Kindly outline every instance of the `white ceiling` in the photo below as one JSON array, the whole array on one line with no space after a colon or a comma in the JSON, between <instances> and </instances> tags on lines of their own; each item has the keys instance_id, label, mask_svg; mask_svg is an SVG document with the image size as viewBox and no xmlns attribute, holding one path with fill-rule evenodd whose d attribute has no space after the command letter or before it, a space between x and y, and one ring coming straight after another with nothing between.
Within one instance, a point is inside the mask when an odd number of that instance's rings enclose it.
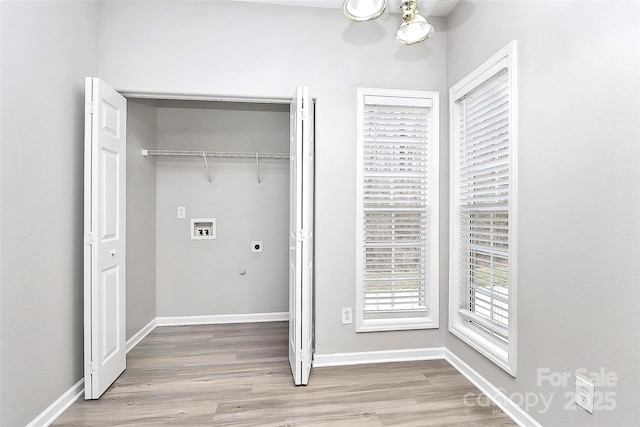
<instances>
[{"instance_id":1,"label":"white ceiling","mask_svg":"<svg viewBox=\"0 0 640 427\"><path fill-rule=\"evenodd\" d=\"M298 6L341 9L344 0L229 0L232 1L241 1L255 3L272 4ZM460 0L419 0L419 9L420 13L426 16L431 16L446 17L455 7ZM395 13L399 13L401 0L387 0L387 12Z\"/></svg>"}]
</instances>

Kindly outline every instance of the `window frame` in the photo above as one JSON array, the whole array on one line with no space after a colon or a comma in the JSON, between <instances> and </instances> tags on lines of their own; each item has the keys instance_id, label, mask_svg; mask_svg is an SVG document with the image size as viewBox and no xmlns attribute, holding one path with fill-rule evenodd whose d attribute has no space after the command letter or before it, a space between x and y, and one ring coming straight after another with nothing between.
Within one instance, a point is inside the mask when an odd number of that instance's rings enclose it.
<instances>
[{"instance_id":1,"label":"window frame","mask_svg":"<svg viewBox=\"0 0 640 427\"><path fill-rule=\"evenodd\" d=\"M514 40L456 84L449 89L450 129L450 208L449 261L449 331L479 352L515 378L517 367L517 176L517 42ZM506 70L508 74L509 90L509 155L508 233L508 337L505 343L485 332L482 327L472 321L473 313L463 307L467 304L469 282L461 277L462 266L468 266L469 258L461 254L462 248L460 244L461 230L459 223L460 215L459 192L458 151L464 139L457 138L456 125L461 118L461 108L458 102Z\"/></svg>"},{"instance_id":2,"label":"window frame","mask_svg":"<svg viewBox=\"0 0 640 427\"><path fill-rule=\"evenodd\" d=\"M358 87L357 92L357 158L356 237L356 309L354 314L357 332L391 331L398 330L430 329L439 327L439 143L439 92L429 91L368 88ZM407 311L379 312L365 316L364 305L364 276L365 272L364 255L364 235L365 231L364 216L364 191L363 187L364 171L364 133L365 103L366 97L380 97L404 99L409 103L413 100L429 100L429 118L430 122L429 135L428 176L427 180L428 190L427 206L430 221L427 226L429 253L426 263L428 277L425 281L427 289L426 309L421 311ZM407 105L401 101L398 106Z\"/></svg>"}]
</instances>

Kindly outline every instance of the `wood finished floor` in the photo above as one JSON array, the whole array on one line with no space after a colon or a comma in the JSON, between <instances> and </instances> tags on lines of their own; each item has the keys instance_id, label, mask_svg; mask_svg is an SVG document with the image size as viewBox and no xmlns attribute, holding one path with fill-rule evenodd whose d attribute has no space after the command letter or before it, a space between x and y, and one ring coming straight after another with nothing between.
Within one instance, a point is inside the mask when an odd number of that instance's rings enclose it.
<instances>
[{"instance_id":1,"label":"wood finished floor","mask_svg":"<svg viewBox=\"0 0 640 427\"><path fill-rule=\"evenodd\" d=\"M298 387L293 386L288 360L287 338L288 328L286 321L264 323L169 327L158 327L127 355L127 369L98 401L78 400L54 422L54 426L350 426L511 426L516 425L495 406L488 406L486 398L475 399L481 392L444 360L313 368L308 386ZM471 398L464 399L466 393L472 393Z\"/></svg>"}]
</instances>

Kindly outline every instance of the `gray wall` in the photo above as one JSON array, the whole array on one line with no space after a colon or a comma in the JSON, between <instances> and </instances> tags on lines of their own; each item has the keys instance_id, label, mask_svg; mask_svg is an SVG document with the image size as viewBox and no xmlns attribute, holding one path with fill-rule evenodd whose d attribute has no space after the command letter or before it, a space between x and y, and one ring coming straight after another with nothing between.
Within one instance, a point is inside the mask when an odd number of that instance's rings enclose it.
<instances>
[{"instance_id":1,"label":"gray wall","mask_svg":"<svg viewBox=\"0 0 640 427\"><path fill-rule=\"evenodd\" d=\"M0 330L2 369L0 426L24 426L83 377L83 155L84 77L98 73L98 4L91 2L2 2L1 21L1 83L2 115L0 169L1 193L1 310L2 318Z\"/></svg>"},{"instance_id":2,"label":"gray wall","mask_svg":"<svg viewBox=\"0 0 640 427\"><path fill-rule=\"evenodd\" d=\"M288 311L288 242L289 162L285 160L260 160L261 185L257 183L256 160L208 159L212 183L208 181L203 159L167 158L159 157L157 161L157 316L186 316L284 312ZM192 150L269 152L289 152L289 109L287 105L251 105L232 103L179 103L176 107L159 108L157 114L158 148ZM191 240L190 235L190 218L215 218L217 222L217 238L213 240ZM264 253L250 253L251 240L262 240ZM186 219L178 219L176 212L178 206L186 206ZM238 274L241 269L245 271L245 275Z\"/></svg>"},{"instance_id":3,"label":"gray wall","mask_svg":"<svg viewBox=\"0 0 640 427\"><path fill-rule=\"evenodd\" d=\"M316 352L323 353L430 347L444 346L444 327L437 330L355 334L354 325L341 325L341 307L355 307L355 171L356 166L355 127L356 86L446 91L446 34L438 31L428 43L410 47L400 47L392 40L399 21L398 15L387 14L374 22L358 24L347 21L340 10L318 9L220 2L105 2L101 8L100 55L101 77L119 89L127 91L174 92L225 95L292 97L296 85L308 84L312 96L317 98L316 113ZM443 19L433 19L437 29L442 29ZM446 126L445 113L440 124ZM443 305L441 323L446 315Z\"/></svg>"},{"instance_id":4,"label":"gray wall","mask_svg":"<svg viewBox=\"0 0 640 427\"><path fill-rule=\"evenodd\" d=\"M518 371L515 380L449 333L446 346L515 400L541 394L552 401L548 412L542 404L530 406L529 413L546 426L636 425L640 419L639 383L640 219L639 87L639 2L588 1L556 2L462 2L448 19L448 86L452 85L513 39L518 39L519 116L518 293ZM615 410L595 409L593 416L581 409L563 410L569 399L565 394L575 389L575 371L581 367L594 374L603 369L618 376L617 386L596 387L596 392L614 392ZM555 386L538 374L538 369L572 374L566 385Z\"/></svg>"},{"instance_id":5,"label":"gray wall","mask_svg":"<svg viewBox=\"0 0 640 427\"><path fill-rule=\"evenodd\" d=\"M157 111L153 102L140 100L128 99L127 116L127 244L126 252L127 260L126 271L127 277L126 314L127 338L131 337L156 317L156 241L155 237L156 221L156 165L154 161L141 155L141 148L149 149L155 148L157 137Z\"/></svg>"}]
</instances>

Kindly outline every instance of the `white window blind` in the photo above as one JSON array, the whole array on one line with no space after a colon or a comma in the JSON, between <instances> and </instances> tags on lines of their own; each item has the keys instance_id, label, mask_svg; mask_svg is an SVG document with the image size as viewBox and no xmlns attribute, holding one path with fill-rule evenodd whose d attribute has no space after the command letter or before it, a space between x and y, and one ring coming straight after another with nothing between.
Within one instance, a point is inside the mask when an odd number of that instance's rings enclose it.
<instances>
[{"instance_id":1,"label":"white window blind","mask_svg":"<svg viewBox=\"0 0 640 427\"><path fill-rule=\"evenodd\" d=\"M433 137L433 98L365 95L362 104L362 125L360 147L360 169L359 178L361 237L359 297L362 323L370 321L397 325L405 319L417 320L431 316L433 288L438 286L437 281L432 286L432 243L438 239L432 226L434 205L437 211L437 200L433 199L438 183L433 180L434 155L437 151Z\"/></svg>"},{"instance_id":2,"label":"white window blind","mask_svg":"<svg viewBox=\"0 0 640 427\"><path fill-rule=\"evenodd\" d=\"M451 89L452 150L451 155L452 190L451 245L451 290L450 329L511 372L515 366L513 362L515 344L512 309L515 303L515 123L515 95L513 67L515 43L500 52L468 77Z\"/></svg>"},{"instance_id":3,"label":"white window blind","mask_svg":"<svg viewBox=\"0 0 640 427\"><path fill-rule=\"evenodd\" d=\"M508 74L504 68L499 74L460 101L462 113L458 126L460 141L458 156L460 176L459 181L460 224L464 227L461 244L468 261L459 265L465 271L460 273L466 282L462 286L468 287L468 305L461 311L469 319L496 337L506 342L508 338L509 220L509 88Z\"/></svg>"}]
</instances>

